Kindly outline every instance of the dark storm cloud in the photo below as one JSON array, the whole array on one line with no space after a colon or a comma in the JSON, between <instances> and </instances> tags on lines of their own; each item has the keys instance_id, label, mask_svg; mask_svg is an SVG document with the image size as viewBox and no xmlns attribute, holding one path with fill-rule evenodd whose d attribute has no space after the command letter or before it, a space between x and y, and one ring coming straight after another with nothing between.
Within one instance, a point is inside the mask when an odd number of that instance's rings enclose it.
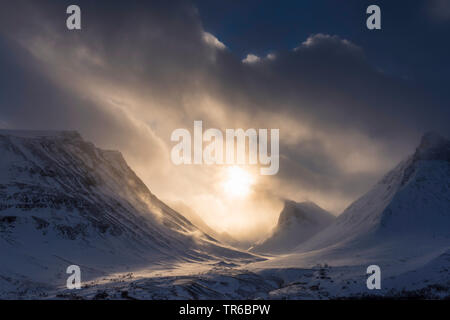
<instances>
[{"instance_id":1,"label":"dark storm cloud","mask_svg":"<svg viewBox=\"0 0 450 320\"><path fill-rule=\"evenodd\" d=\"M214 88L221 96L221 100L237 111L247 108L248 112L256 116L263 111L284 114L300 123L307 123L312 132L309 137L303 137L293 145L283 140L283 135L294 130L291 123L278 123L281 133L281 157L279 178L295 188L320 190L324 192L341 193L350 197L355 197L377 180L384 171L412 151L421 133L431 128L448 134L447 118L448 113L443 107L436 104L423 90L412 83L389 75L369 64L362 49L348 41L335 36L318 34L312 36L293 51L277 53L275 59L262 59L252 64L221 68L220 88ZM367 163L367 169L348 173L341 168L345 149ZM326 137L318 137L315 132L325 133L329 140L341 140L342 151L325 149L322 142ZM368 138L364 141L358 141L351 138L351 132L360 133ZM269 116L261 121L263 127L273 127L273 119ZM366 152L367 145L377 146L376 151ZM380 160L378 164L371 161L370 157ZM236 96L240 94L246 95L240 101ZM347 161L356 161L354 156ZM368 170L371 166L377 169Z\"/></svg>"},{"instance_id":2,"label":"dark storm cloud","mask_svg":"<svg viewBox=\"0 0 450 320\"><path fill-rule=\"evenodd\" d=\"M4 73L0 79L1 91L0 98L2 126L7 128L53 130L76 130L82 132L84 136L94 140L106 147L118 147L122 150L129 150L131 146L144 143L156 150L161 148L160 142L151 134L137 127L119 110L106 110L98 107L98 101L86 96L77 94L65 87L60 86L47 76L35 58L11 41L1 38L0 46L8 49L0 51L0 67ZM136 157L146 157L138 147L135 152Z\"/></svg>"},{"instance_id":3,"label":"dark storm cloud","mask_svg":"<svg viewBox=\"0 0 450 320\"><path fill-rule=\"evenodd\" d=\"M276 52L273 59L262 57L259 61L245 64L228 49L205 40L205 32L196 8L188 2L168 1L78 1L82 9L82 32L69 32L65 27L65 9L70 3L66 1L21 1L4 4L0 16L0 64L3 71L0 77L2 87L0 121L10 127L77 129L99 143L118 148L140 159L142 163L161 163L169 158L153 160L166 151L170 131L180 126L191 127L194 119L206 119L210 127L237 127L281 128L281 155L280 172L277 178L285 195L298 196L298 192L339 197L346 203L366 189L390 166L412 148L419 135L428 128L447 132L448 112L428 97L426 92L407 80L393 77L369 63L361 47L338 36L322 34L311 35L308 39L299 39L299 46L288 51ZM206 97L218 104L223 113L215 113L200 102Z\"/></svg>"}]
</instances>

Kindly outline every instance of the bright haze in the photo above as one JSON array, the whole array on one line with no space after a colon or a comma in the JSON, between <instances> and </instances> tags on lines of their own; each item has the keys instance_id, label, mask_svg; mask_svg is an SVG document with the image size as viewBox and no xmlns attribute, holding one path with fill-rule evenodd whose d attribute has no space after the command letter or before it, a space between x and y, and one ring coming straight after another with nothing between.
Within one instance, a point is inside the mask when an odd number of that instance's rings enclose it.
<instances>
[{"instance_id":1,"label":"bright haze","mask_svg":"<svg viewBox=\"0 0 450 320\"><path fill-rule=\"evenodd\" d=\"M407 5L378 0L382 13L382 31L369 31L365 26L365 10L372 2L350 1L340 4L333 1L297 1L280 4L274 1L252 1L220 4L209 1L78 1L82 14L82 31L69 31L66 27L66 9L72 1L12 1L2 4L0 16L0 127L10 129L76 130L99 147L120 150L130 165L154 194L170 203L181 202L196 212L213 228L243 240L255 240L264 237L276 223L284 199L313 202L338 215L347 205L369 189L384 173L413 150L423 132L433 130L449 136L450 100L448 89L449 50L450 7L442 1L410 1ZM174 165L169 157L172 148L171 133L178 128L185 128L192 132L194 120L202 120L204 128L280 129L280 169L276 176L261 176L256 167L191 165Z\"/></svg>"}]
</instances>

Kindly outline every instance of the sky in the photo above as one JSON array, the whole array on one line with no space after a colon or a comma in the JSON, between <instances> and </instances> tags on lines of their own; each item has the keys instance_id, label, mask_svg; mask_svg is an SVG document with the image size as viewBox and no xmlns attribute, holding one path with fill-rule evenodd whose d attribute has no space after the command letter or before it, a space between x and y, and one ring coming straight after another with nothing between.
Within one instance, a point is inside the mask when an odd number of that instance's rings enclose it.
<instances>
[{"instance_id":1,"label":"sky","mask_svg":"<svg viewBox=\"0 0 450 320\"><path fill-rule=\"evenodd\" d=\"M196 212L212 227L244 240L265 237L276 222L284 200L313 201L336 215L365 192L398 162L413 152L422 134L431 129L449 137L450 96L448 73L450 69L450 0L410 1L203 1L19 1L3 2L0 17L0 127L11 129L75 130L101 148L120 150L128 162L153 193L170 204L182 203ZM194 120L202 120L205 128L276 128L280 130L280 170L275 176L260 176L254 167L244 167L251 179L248 195L236 198L229 191L230 171L225 166L187 165L175 166L169 157L172 148L171 133L178 128L186 128L192 132ZM82 13L82 30L70 31L66 28L66 8L73 3L79 5ZM366 29L366 7L375 3L381 7L382 30Z\"/></svg>"}]
</instances>

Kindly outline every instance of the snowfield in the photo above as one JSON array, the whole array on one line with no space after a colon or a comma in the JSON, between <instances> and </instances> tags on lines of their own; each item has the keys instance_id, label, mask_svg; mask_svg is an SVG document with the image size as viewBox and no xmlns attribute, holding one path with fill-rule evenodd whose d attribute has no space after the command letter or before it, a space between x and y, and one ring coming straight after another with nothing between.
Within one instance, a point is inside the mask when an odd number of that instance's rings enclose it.
<instances>
[{"instance_id":1,"label":"snowfield","mask_svg":"<svg viewBox=\"0 0 450 320\"><path fill-rule=\"evenodd\" d=\"M284 299L399 298L441 299L450 297L450 142L435 134L425 134L415 152L383 177L371 190L352 204L336 219L317 214L312 220L299 213L298 206L285 208L271 240L267 238L265 250L270 256L241 251L223 244L206 234L154 196L128 166L119 152L100 150L73 132L29 132L0 130L0 279L0 299ZM81 266L83 286L78 290L66 289L66 267L72 264ZM373 263L381 268L381 290L368 290L366 268Z\"/></svg>"}]
</instances>

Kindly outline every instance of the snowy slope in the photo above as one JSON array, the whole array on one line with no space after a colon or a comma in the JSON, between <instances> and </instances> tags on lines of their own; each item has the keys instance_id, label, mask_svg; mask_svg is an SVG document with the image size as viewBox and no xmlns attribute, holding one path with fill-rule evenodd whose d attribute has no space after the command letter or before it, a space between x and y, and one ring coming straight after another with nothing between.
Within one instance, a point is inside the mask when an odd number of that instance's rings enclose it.
<instances>
[{"instance_id":1,"label":"snowy slope","mask_svg":"<svg viewBox=\"0 0 450 320\"><path fill-rule=\"evenodd\" d=\"M272 233L268 238L254 246L250 251L265 253L279 253L288 252L320 231L331 224L335 217L312 202L307 202L297 203L293 201L286 200L283 209L280 214L277 224Z\"/></svg>"},{"instance_id":2,"label":"snowy slope","mask_svg":"<svg viewBox=\"0 0 450 320\"><path fill-rule=\"evenodd\" d=\"M411 283L426 283L431 280L422 277L436 278L438 275L413 272L427 267L432 270L433 261L444 262L438 258L447 255L450 249L450 141L432 133L424 135L414 154L403 161L387 174L367 193L348 207L330 226L296 248L294 253L274 258L268 261L254 264L251 268L260 269L285 268L309 268L319 264L326 264L335 267L356 268L361 275L365 276L365 268L372 263L380 266L385 276L394 277L407 274ZM450 284L450 272L441 274L440 281ZM441 266L441 270L450 270L450 262L445 266Z\"/></svg>"},{"instance_id":3,"label":"snowy slope","mask_svg":"<svg viewBox=\"0 0 450 320\"><path fill-rule=\"evenodd\" d=\"M433 133L427 133L423 137L414 154L403 161L387 174L367 193L348 207L338 218L334 224L306 244L303 248L314 249L319 249L331 244L357 242L366 241L376 243L383 241L413 241L419 239L434 242L448 241L450 233L450 141Z\"/></svg>"},{"instance_id":4,"label":"snowy slope","mask_svg":"<svg viewBox=\"0 0 450 320\"><path fill-rule=\"evenodd\" d=\"M251 255L225 247L201 231L182 216L157 199L128 166L119 152L102 150L85 141L75 132L40 132L0 130L0 253L2 260L0 267L0 291L19 286L28 281L50 284L64 284L67 277L65 270L69 264L80 265L85 279L110 273L114 271L131 269L141 266L149 267L179 261L205 261L211 259L254 259Z\"/></svg>"}]
</instances>

